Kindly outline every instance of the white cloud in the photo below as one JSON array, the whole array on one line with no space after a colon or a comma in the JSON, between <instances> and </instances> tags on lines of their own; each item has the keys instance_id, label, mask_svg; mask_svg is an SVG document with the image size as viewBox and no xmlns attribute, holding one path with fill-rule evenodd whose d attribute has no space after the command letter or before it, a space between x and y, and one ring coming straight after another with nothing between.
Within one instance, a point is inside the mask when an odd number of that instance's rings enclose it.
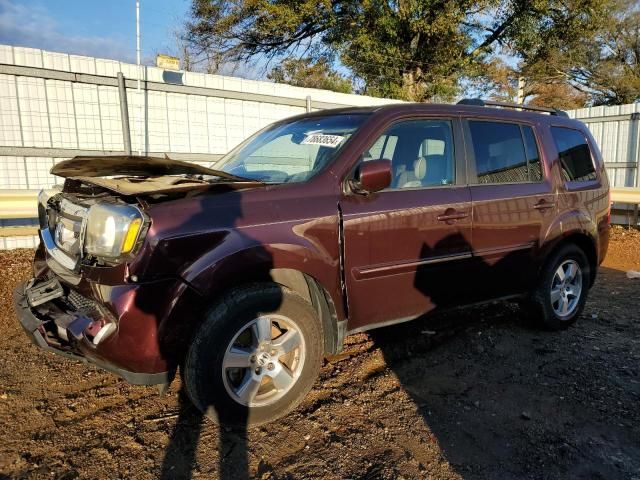
<instances>
[{"instance_id":1,"label":"white cloud","mask_svg":"<svg viewBox=\"0 0 640 480\"><path fill-rule=\"evenodd\" d=\"M0 0L0 44L38 48L53 51L113 59L132 62L133 58L131 47L114 38L94 36L76 36L64 31L56 21L45 8L38 6L25 6L10 0Z\"/></svg>"}]
</instances>

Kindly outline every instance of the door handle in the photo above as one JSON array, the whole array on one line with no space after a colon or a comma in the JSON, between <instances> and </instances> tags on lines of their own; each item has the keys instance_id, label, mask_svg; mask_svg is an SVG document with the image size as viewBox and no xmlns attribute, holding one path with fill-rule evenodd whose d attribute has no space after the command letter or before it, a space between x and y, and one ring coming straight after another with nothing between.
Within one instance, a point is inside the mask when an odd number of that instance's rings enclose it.
<instances>
[{"instance_id":1,"label":"door handle","mask_svg":"<svg viewBox=\"0 0 640 480\"><path fill-rule=\"evenodd\" d=\"M543 210L547 209L552 208L555 206L555 202L549 202L542 199L532 207L537 210Z\"/></svg>"},{"instance_id":2,"label":"door handle","mask_svg":"<svg viewBox=\"0 0 640 480\"><path fill-rule=\"evenodd\" d=\"M450 210L448 209L445 213L437 216L437 221L443 221L448 223L452 223L457 220L463 219L468 217L468 213L464 212L459 212L452 209Z\"/></svg>"}]
</instances>

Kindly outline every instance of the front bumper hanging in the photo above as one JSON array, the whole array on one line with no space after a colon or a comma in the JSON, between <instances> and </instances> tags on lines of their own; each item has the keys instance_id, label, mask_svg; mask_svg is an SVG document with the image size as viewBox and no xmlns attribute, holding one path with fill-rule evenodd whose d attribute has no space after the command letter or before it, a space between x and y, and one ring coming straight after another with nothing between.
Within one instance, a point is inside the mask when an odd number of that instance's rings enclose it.
<instances>
[{"instance_id":1,"label":"front bumper hanging","mask_svg":"<svg viewBox=\"0 0 640 480\"><path fill-rule=\"evenodd\" d=\"M68 311L55 302L65 298L64 290L56 278L42 280L33 279L19 285L14 292L14 306L21 325L32 343L45 350L76 360L95 365L109 372L119 376L131 384L150 385L170 383L173 378L174 372L144 373L129 371L96 357L88 356L77 348L78 342L84 341L85 332L91 329L96 320L80 312Z\"/></svg>"}]
</instances>

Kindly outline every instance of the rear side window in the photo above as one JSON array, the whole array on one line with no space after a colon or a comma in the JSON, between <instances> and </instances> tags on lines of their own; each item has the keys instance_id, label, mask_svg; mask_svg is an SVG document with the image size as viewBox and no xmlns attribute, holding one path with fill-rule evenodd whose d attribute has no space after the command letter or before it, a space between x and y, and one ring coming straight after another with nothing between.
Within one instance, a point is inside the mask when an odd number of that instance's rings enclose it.
<instances>
[{"instance_id":1,"label":"rear side window","mask_svg":"<svg viewBox=\"0 0 640 480\"><path fill-rule=\"evenodd\" d=\"M558 152L562 168L562 173L564 181L587 181L596 179L596 174L592 159L590 150L585 136L580 132L573 129L558 127L552 127L551 130Z\"/></svg>"},{"instance_id":2,"label":"rear side window","mask_svg":"<svg viewBox=\"0 0 640 480\"><path fill-rule=\"evenodd\" d=\"M530 127L507 123L480 121L469 121L469 125L476 164L477 182L481 184L510 183L536 182L542 180L542 172L540 164L540 159L533 131Z\"/></svg>"}]
</instances>

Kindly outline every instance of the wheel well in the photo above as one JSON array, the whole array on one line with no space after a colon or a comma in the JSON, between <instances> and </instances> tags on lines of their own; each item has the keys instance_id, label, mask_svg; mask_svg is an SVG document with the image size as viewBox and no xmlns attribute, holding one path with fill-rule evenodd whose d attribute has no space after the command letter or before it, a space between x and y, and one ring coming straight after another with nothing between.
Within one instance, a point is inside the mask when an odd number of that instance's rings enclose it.
<instances>
[{"instance_id":1,"label":"wheel well","mask_svg":"<svg viewBox=\"0 0 640 480\"><path fill-rule=\"evenodd\" d=\"M228 283L224 292L220 292L213 298L209 298L209 301L215 301L226 292L249 283L274 282L284 286L294 291L310 302L316 311L319 319L321 320L324 338L324 346L325 354L332 355L339 353L342 348L342 342L346 328L346 321L338 321L335 305L326 289L314 278L295 269L281 268L265 270L257 269L244 275L237 281Z\"/></svg>"},{"instance_id":2,"label":"wheel well","mask_svg":"<svg viewBox=\"0 0 640 480\"><path fill-rule=\"evenodd\" d=\"M597 254L595 242L588 235L581 233L574 233L564 238L554 246L550 253L551 254L566 245L573 244L579 247L586 255L590 266L590 287L594 283L597 271L598 262L597 261Z\"/></svg>"},{"instance_id":3,"label":"wheel well","mask_svg":"<svg viewBox=\"0 0 640 480\"><path fill-rule=\"evenodd\" d=\"M297 270L289 269L272 269L270 272L271 279L275 282L287 287L299 294L311 303L316 311L319 319L321 319L324 338L324 346L325 354L332 355L340 352L342 348L342 342L344 335L344 322L338 322L335 306L329 294L320 283L314 278Z\"/></svg>"}]
</instances>

